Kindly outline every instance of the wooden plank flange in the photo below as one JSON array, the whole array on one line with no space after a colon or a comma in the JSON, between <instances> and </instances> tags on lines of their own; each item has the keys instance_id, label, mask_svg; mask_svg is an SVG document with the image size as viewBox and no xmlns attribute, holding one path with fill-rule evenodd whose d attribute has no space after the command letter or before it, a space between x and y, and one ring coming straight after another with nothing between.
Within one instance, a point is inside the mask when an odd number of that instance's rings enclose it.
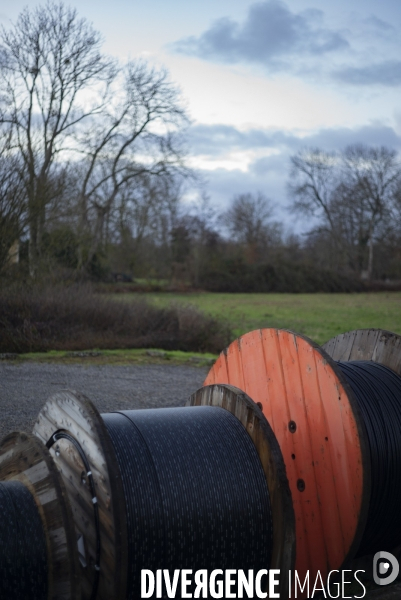
<instances>
[{"instance_id":1,"label":"wooden plank flange","mask_svg":"<svg viewBox=\"0 0 401 600\"><path fill-rule=\"evenodd\" d=\"M61 430L71 435L80 445L89 463L94 481L100 520L100 540L101 544L100 573L97 600L118 600L126 598L127 572L126 574L127 536L125 502L120 472L112 444L102 418L91 401L80 393L68 389L52 395L41 410L33 430L34 434L45 444L55 432ZM75 446L67 440L61 439L51 447L50 453L62 477L72 509L72 515L76 538L80 540L79 567L82 590L82 600L90 600L95 577L96 541L96 532L93 503L83 462Z\"/></svg>"},{"instance_id":2,"label":"wooden plank flange","mask_svg":"<svg viewBox=\"0 0 401 600\"><path fill-rule=\"evenodd\" d=\"M357 360L361 360L372 361L392 369L401 376L401 336L397 334L381 329L360 329L341 334L329 340L323 347L323 348L333 360L347 362Z\"/></svg>"},{"instance_id":3,"label":"wooden plank flange","mask_svg":"<svg viewBox=\"0 0 401 600\"><path fill-rule=\"evenodd\" d=\"M204 386L192 394L187 404L191 406L213 406L220 407L229 411L241 422L253 441L259 456L265 475L269 491L272 513L273 529L272 568L277 569L286 574L294 569L295 561L295 520L292 500L283 459L277 440L261 409L240 389L230 385L217 385ZM288 577L282 577L280 587L280 597L284 598L288 597Z\"/></svg>"},{"instance_id":4,"label":"wooden plank flange","mask_svg":"<svg viewBox=\"0 0 401 600\"><path fill-rule=\"evenodd\" d=\"M0 481L17 480L24 484L31 492L37 504L43 523L43 527L47 542L48 564L48 600L75 600L81 597L76 534L66 490L62 479L46 447L33 435L21 432L13 432L5 437L0 444Z\"/></svg>"}]
</instances>

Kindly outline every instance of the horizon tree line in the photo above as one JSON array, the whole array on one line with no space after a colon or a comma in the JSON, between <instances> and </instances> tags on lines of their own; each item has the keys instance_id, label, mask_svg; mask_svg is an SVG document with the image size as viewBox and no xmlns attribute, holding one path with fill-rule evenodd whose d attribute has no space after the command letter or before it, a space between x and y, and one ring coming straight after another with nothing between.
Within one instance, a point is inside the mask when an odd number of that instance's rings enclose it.
<instances>
[{"instance_id":1,"label":"horizon tree line","mask_svg":"<svg viewBox=\"0 0 401 600\"><path fill-rule=\"evenodd\" d=\"M247 277L247 271L264 281L291 262L357 279L401 279L401 167L397 152L389 148L355 144L335 153L308 147L292 157L288 185L289 209L314 224L304 236L290 234L275 217L274 201L261 192L234 195L225 211L218 211L204 193L196 204L183 203L187 181L196 182L196 175L188 166L185 132L189 122L180 94L164 69L155 69L140 59L123 64L101 53L101 35L62 2L51 2L33 9L25 8L11 28L0 31L0 272L7 272L10 249L17 238L21 240L21 255L31 278L62 268L83 277L106 278L110 272L121 271L139 277L150 277L187 281L198 287L209 277L216 281L231 269L233 279Z\"/></svg>"}]
</instances>

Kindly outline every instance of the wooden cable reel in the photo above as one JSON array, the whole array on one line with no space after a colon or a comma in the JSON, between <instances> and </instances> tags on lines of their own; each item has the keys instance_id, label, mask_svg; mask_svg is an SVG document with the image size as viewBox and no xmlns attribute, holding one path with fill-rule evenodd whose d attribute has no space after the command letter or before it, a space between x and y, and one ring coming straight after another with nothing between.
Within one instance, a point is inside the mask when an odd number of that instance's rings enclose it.
<instances>
[{"instance_id":1,"label":"wooden cable reel","mask_svg":"<svg viewBox=\"0 0 401 600\"><path fill-rule=\"evenodd\" d=\"M401 336L385 330L379 329L362 329L360 330L355 330L333 337L322 347L333 360L345 363L352 361L371 361L376 364L381 365L390 369L401 377ZM392 552L399 557L401 552L401 545L396 548L391 548ZM365 558L369 571L371 567L372 561Z\"/></svg>"},{"instance_id":2,"label":"wooden cable reel","mask_svg":"<svg viewBox=\"0 0 401 600\"><path fill-rule=\"evenodd\" d=\"M302 581L309 569L312 580L319 570L324 581L329 572L348 564L358 549L365 527L369 506L371 475L365 428L356 399L335 360L347 361L358 360L372 361L389 368L401 376L401 337L383 330L358 330L335 337L322 348L302 336L284 330L266 329L248 333L231 344L220 356L208 374L203 387L191 396L188 405L220 407L232 413L242 424L254 443L267 481L273 517L272 568L278 568L283 575L296 568ZM46 531L49 561L49 600L91 599L96 576L96 543L98 532L101 540L100 578L96 598L122 600L127 597L127 515L120 469L109 433L101 416L89 400L77 392L63 391L53 395L44 406L34 428L35 437L20 433L8 435L0 445L0 481L17 479L31 491L38 506ZM95 528L93 496L89 493L86 467L76 447L66 439L59 439L48 452L45 445L56 432L66 432L75 439L87 458L95 483L100 522L99 533ZM280 598L288 597L287 578L281 577Z\"/></svg>"},{"instance_id":3,"label":"wooden cable reel","mask_svg":"<svg viewBox=\"0 0 401 600\"><path fill-rule=\"evenodd\" d=\"M127 516L120 469L111 440L101 416L89 400L76 392L64 391L55 394L48 400L40 413L33 431L45 445L57 430L67 432L78 441L88 460L94 478L100 518L101 560L99 585L96 597L100 600L124 600L127 596ZM260 410L242 391L229 386L219 385L200 389L191 398L190 405L214 406L228 410L241 422L253 441L264 471L271 501L273 526L272 568L280 568L284 572L294 568L295 546L295 525L293 508L282 456L274 435ZM77 537L82 538L80 577L82 584L82 600L89 599L93 590L96 536L93 515L93 505L85 477L85 468L75 446L62 438L49 450L62 476L71 505ZM282 598L287 596L287 578L283 578L281 585Z\"/></svg>"},{"instance_id":4,"label":"wooden cable reel","mask_svg":"<svg viewBox=\"0 0 401 600\"><path fill-rule=\"evenodd\" d=\"M126 598L126 572L123 557L127 555L125 508L123 489L117 462L112 445L101 416L90 400L78 392L62 391L51 396L42 409L33 430L34 433L45 445L56 431L61 430L66 431L78 441L87 456L96 485L96 494L100 520L100 535L102 556L99 586L97 597L101 600ZM75 447L66 440L60 440L49 450L54 462L61 474L72 509L72 522L76 532L76 539L82 539L80 553L80 576L83 600L91 598L96 575L95 564L97 534L94 522L94 512L92 498L87 485L86 469Z\"/></svg>"},{"instance_id":5,"label":"wooden cable reel","mask_svg":"<svg viewBox=\"0 0 401 600\"><path fill-rule=\"evenodd\" d=\"M234 341L221 355L209 372L203 385L227 384L239 387L260 405L276 436L283 456L292 496L296 522L296 556L295 567L303 581L309 569L312 581L319 570L324 581L330 571L338 569L356 554L365 526L370 494L370 468L364 433L364 426L357 403L351 390L336 364L326 351L305 337L284 330L265 329L251 332ZM334 348L339 345L329 342Z\"/></svg>"},{"instance_id":6,"label":"wooden cable reel","mask_svg":"<svg viewBox=\"0 0 401 600\"><path fill-rule=\"evenodd\" d=\"M77 558L75 529L73 525L72 516L63 481L46 447L33 435L20 432L15 432L5 436L0 445L0 481L4 482L13 481L19 481L31 492L40 514L46 539L47 553L48 587L48 600L74 600L80 597L80 583ZM31 552L36 552L34 547Z\"/></svg>"},{"instance_id":7,"label":"wooden cable reel","mask_svg":"<svg viewBox=\"0 0 401 600\"><path fill-rule=\"evenodd\" d=\"M257 405L241 390L230 385L210 385L201 388L191 396L188 402L188 406L219 406L229 411L237 417L247 430L257 449L265 474L268 486L273 517L273 541L271 569L279 569L281 573L286 574L295 567L295 526L294 513L282 456L275 436L270 426ZM281 577L279 591L281 599L288 597L288 577Z\"/></svg>"}]
</instances>

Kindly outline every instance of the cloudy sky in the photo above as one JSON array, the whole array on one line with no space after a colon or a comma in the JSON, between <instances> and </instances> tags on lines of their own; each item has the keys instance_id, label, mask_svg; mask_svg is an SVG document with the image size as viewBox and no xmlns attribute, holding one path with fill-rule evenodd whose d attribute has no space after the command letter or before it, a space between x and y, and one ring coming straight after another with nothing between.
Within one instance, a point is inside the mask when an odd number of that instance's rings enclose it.
<instances>
[{"instance_id":1,"label":"cloudy sky","mask_svg":"<svg viewBox=\"0 0 401 600\"><path fill-rule=\"evenodd\" d=\"M355 142L401 148L401 0L260 0L112 0L81 0L74 5L104 35L104 50L122 59L144 57L154 64L167 66L172 78L180 87L192 121L189 136L192 163L202 174L212 201L218 206L225 206L235 193L260 190L271 198L279 208L289 203L286 193L290 156L306 145L329 150L338 149ZM20 0L8 1L0 0L0 20L6 26L28 2ZM31 0L29 6L39 4Z\"/></svg>"}]
</instances>

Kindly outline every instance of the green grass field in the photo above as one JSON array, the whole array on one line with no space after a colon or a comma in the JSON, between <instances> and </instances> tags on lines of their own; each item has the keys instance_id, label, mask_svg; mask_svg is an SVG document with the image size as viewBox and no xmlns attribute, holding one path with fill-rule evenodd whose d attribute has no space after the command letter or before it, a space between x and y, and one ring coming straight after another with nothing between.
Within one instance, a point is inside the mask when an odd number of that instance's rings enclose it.
<instances>
[{"instance_id":1,"label":"green grass field","mask_svg":"<svg viewBox=\"0 0 401 600\"><path fill-rule=\"evenodd\" d=\"M162 307L172 302L178 302L194 305L205 312L227 319L236 337L257 328L268 327L286 328L305 335L321 344L338 334L349 330L363 328L382 328L401 334L401 292L382 293L341 294L237 294L203 293L177 294L171 293L148 293L142 294L152 302ZM137 294L125 294L118 297L126 301Z\"/></svg>"},{"instance_id":2,"label":"green grass field","mask_svg":"<svg viewBox=\"0 0 401 600\"><path fill-rule=\"evenodd\" d=\"M24 361L42 362L49 363L47 362L72 365L78 364L93 365L104 365L157 364L161 365L168 364L179 366L208 367L215 361L218 355L207 353L203 353L176 351L162 351L155 349L118 349L114 350L75 351L53 351L3 355L2 360L17 362Z\"/></svg>"}]
</instances>

